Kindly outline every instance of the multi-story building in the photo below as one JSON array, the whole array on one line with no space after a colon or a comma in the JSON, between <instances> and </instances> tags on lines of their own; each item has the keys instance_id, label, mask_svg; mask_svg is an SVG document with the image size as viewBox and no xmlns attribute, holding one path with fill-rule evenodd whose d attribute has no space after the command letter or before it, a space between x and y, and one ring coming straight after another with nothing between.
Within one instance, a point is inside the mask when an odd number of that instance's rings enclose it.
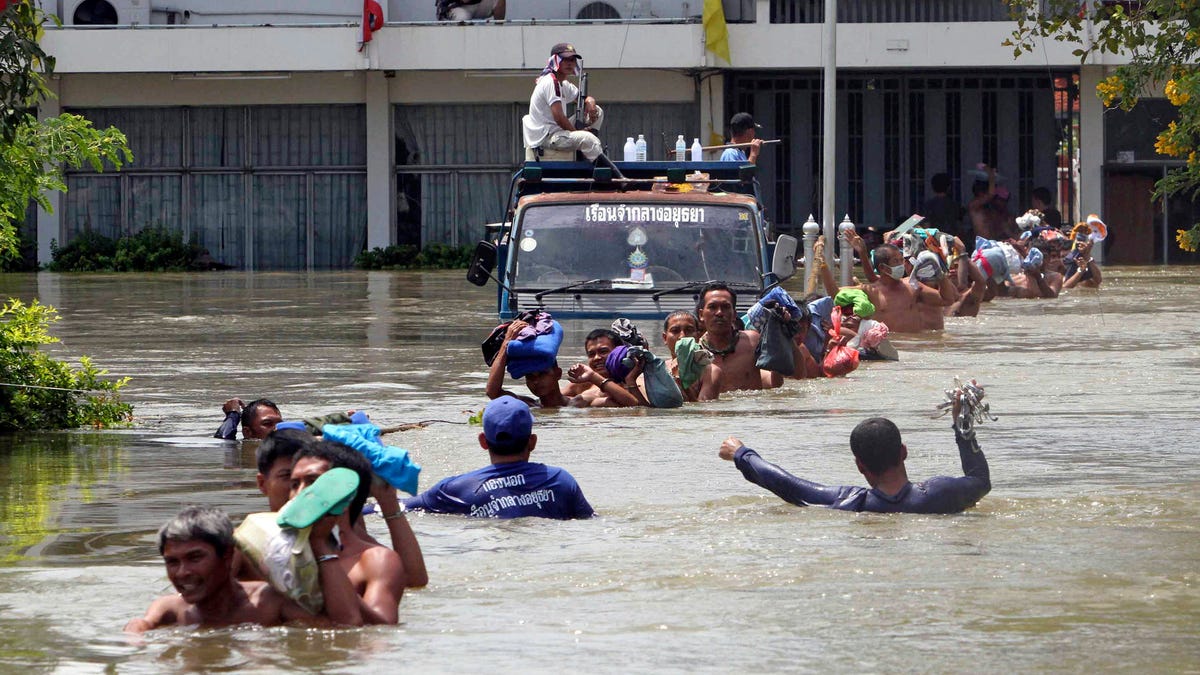
<instances>
[{"instance_id":1,"label":"multi-story building","mask_svg":"<svg viewBox=\"0 0 1200 675\"><path fill-rule=\"evenodd\" d=\"M362 249L396 243L470 244L481 236L483 223L499 221L512 172L524 158L518 127L535 78L554 43L570 41L584 57L592 92L606 108L605 144L619 155L626 136L645 134L652 156L663 157L679 134L706 141L719 135L732 112L750 111L764 127L760 134L783 142L764 151L759 168L770 216L778 231L796 231L810 214L821 215L823 0L724 0L732 64L707 51L701 0L508 0L505 22L437 23L432 0L379 0L386 23L363 45L362 0L45 0L43 6L64 24L45 33L44 48L57 59L53 99L41 114L73 111L126 132L136 161L120 173L69 172L69 192L36 220L39 260L48 261L51 241L66 242L85 229L115 235L158 223L194 236L218 260L247 270L345 268ZM970 169L985 161L1006 176L1015 212L1027 208L1034 187L1049 187L1067 218L1101 211L1113 230L1110 262L1163 261L1170 224L1192 223L1191 203L1153 204L1143 188L1168 166L1152 153L1160 108L1148 100L1133 114L1106 112L1091 93L1110 65L1102 61L1081 65L1066 44L1049 43L1018 59L1004 43L1015 27L1002 0L842 0L838 5L835 60L838 68L836 218L883 226L905 219L925 198L931 174L949 172L959 201L969 201Z\"/></svg>"}]
</instances>

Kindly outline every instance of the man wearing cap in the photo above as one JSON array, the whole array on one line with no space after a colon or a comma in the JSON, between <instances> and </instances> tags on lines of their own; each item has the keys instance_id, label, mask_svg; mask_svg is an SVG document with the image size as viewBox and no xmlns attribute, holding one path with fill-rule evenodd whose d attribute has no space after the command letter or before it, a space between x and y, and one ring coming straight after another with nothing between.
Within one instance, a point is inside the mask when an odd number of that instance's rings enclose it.
<instances>
[{"instance_id":1,"label":"man wearing cap","mask_svg":"<svg viewBox=\"0 0 1200 675\"><path fill-rule=\"evenodd\" d=\"M563 469L528 461L538 438L532 431L534 419L527 404L511 396L503 396L490 402L483 413L483 431L478 437L480 445L489 452L491 465L469 473L444 479L425 492L404 502L405 509L495 518L540 517L558 519L590 518L595 513L573 477Z\"/></svg>"},{"instance_id":2,"label":"man wearing cap","mask_svg":"<svg viewBox=\"0 0 1200 675\"><path fill-rule=\"evenodd\" d=\"M603 121L603 111L590 96L579 103L579 89L567 79L582 72L579 62L582 58L570 43L560 43L553 47L547 63L538 77L530 99L529 112L522 120L523 136L526 148L541 148L559 151L580 151L591 162L602 156L602 145L593 130L599 129ZM565 105L574 102L584 105L586 124L578 129L566 113Z\"/></svg>"},{"instance_id":3,"label":"man wearing cap","mask_svg":"<svg viewBox=\"0 0 1200 675\"><path fill-rule=\"evenodd\" d=\"M761 128L749 113L741 112L734 115L730 120L729 129L731 135L729 144L750 144L747 146L726 148L720 157L720 161L756 164L763 140L756 138L757 129Z\"/></svg>"}]
</instances>

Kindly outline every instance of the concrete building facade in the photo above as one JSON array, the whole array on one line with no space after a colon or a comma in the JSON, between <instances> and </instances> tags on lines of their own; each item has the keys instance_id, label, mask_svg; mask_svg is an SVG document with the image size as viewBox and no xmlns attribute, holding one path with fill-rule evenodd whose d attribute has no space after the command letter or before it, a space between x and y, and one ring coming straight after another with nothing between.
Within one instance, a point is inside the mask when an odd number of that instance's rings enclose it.
<instances>
[{"instance_id":1,"label":"concrete building facade","mask_svg":"<svg viewBox=\"0 0 1200 675\"><path fill-rule=\"evenodd\" d=\"M65 24L47 31L42 46L58 60L52 86L58 96L41 113L80 112L100 125L113 124L127 133L136 161L120 173L70 172L70 191L37 217L38 260L49 261L51 240L63 243L87 229L114 235L162 224L194 237L217 259L245 270L347 268L362 249L399 243L468 245L482 235L484 223L498 221L512 172L523 158L518 125L535 78L553 44L569 40L583 56L592 91L607 111L603 142L617 156L626 136L646 135L652 156L664 156L678 134L707 141L724 133L724 119L747 109L764 125L764 134L785 141L759 162L769 213L778 231L796 231L811 213L821 220L820 74L824 59L821 0L726 0L731 64L707 51L701 0L612 3L565 0L508 0L507 20L453 24L435 22L432 0L380 0L386 23L363 45L362 3L354 0L60 0L42 4ZM1106 150L1105 111L1091 92L1112 63L1080 64L1067 45L1052 42L1016 59L1003 42L1014 30L1001 1L839 2L836 62L838 69L837 219L884 225L905 217L919 204L933 172L949 172L965 205L965 173L984 160L1009 176L1015 211L1038 185L1057 193L1065 215L1102 211L1116 156ZM1150 172L1161 164L1151 157L1121 154L1120 163Z\"/></svg>"}]
</instances>

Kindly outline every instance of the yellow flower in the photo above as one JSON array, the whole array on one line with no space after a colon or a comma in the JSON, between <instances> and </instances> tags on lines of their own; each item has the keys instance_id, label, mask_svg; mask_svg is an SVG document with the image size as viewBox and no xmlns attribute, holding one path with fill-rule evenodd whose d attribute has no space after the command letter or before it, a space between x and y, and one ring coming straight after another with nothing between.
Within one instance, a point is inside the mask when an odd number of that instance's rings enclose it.
<instances>
[{"instance_id":1,"label":"yellow flower","mask_svg":"<svg viewBox=\"0 0 1200 675\"><path fill-rule=\"evenodd\" d=\"M1155 144L1156 151L1160 154L1168 156L1179 157L1185 157L1189 152L1191 148L1177 143L1175 138L1178 130L1175 122L1170 122L1167 129L1160 133L1157 138Z\"/></svg>"},{"instance_id":2,"label":"yellow flower","mask_svg":"<svg viewBox=\"0 0 1200 675\"><path fill-rule=\"evenodd\" d=\"M1179 84L1173 79L1167 82L1165 86L1165 93L1167 98L1171 104L1178 107L1184 105L1190 98L1190 94L1180 88Z\"/></svg>"},{"instance_id":3,"label":"yellow flower","mask_svg":"<svg viewBox=\"0 0 1200 675\"><path fill-rule=\"evenodd\" d=\"M1124 85L1116 75L1112 75L1097 84L1097 94L1105 106L1111 106L1115 100L1124 94Z\"/></svg>"},{"instance_id":4,"label":"yellow flower","mask_svg":"<svg viewBox=\"0 0 1200 675\"><path fill-rule=\"evenodd\" d=\"M1200 244L1200 226L1195 226L1190 230L1177 230L1177 242L1181 250L1188 252L1196 252Z\"/></svg>"}]
</instances>

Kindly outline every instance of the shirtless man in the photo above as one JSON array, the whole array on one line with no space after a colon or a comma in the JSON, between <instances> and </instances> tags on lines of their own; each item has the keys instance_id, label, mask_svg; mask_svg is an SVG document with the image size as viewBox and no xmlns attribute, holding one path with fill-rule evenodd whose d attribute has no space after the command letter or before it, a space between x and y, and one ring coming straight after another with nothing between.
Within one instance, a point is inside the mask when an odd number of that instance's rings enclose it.
<instances>
[{"instance_id":1,"label":"shirtless man","mask_svg":"<svg viewBox=\"0 0 1200 675\"><path fill-rule=\"evenodd\" d=\"M605 363L609 353L622 343L620 337L610 329L595 329L585 339L585 350L588 361L574 365L568 371L568 378L573 387L564 390L564 395L572 396L570 403L571 407L632 407L640 404L638 396L629 390L629 386L636 386L636 378L641 372L640 366L622 383L611 378Z\"/></svg>"},{"instance_id":2,"label":"shirtless man","mask_svg":"<svg viewBox=\"0 0 1200 675\"><path fill-rule=\"evenodd\" d=\"M991 240L1002 240L1015 236L1015 225L1007 210L1009 193L1006 188L996 185L996 176L994 168L988 167L988 182L976 181L973 186L973 198L967 207L975 234Z\"/></svg>"},{"instance_id":3,"label":"shirtless man","mask_svg":"<svg viewBox=\"0 0 1200 675\"><path fill-rule=\"evenodd\" d=\"M952 256L951 270L949 276L954 283L957 294L957 300L945 307L944 312L945 316L977 316L984 299L987 288L987 281L979 267L971 262L970 255L966 253L958 253Z\"/></svg>"},{"instance_id":4,"label":"shirtless man","mask_svg":"<svg viewBox=\"0 0 1200 675\"><path fill-rule=\"evenodd\" d=\"M697 310L703 332L699 342L713 355L713 363L710 367L721 393L738 390L755 390L780 387L783 382L783 376L776 372L760 370L756 365L756 350L761 337L758 332L750 330L740 330L736 328L736 295L725 283L713 282L702 288L699 295Z\"/></svg>"},{"instance_id":5,"label":"shirtless man","mask_svg":"<svg viewBox=\"0 0 1200 675\"><path fill-rule=\"evenodd\" d=\"M514 320L507 329L501 346L490 368L486 391L489 399L496 399L502 396L513 396L531 406L536 405L545 408L563 407L569 405L570 399L564 395L559 385L562 375L562 370L556 363L550 368L525 375L526 385L535 398L515 394L503 388L508 355L507 350L508 345L529 324L520 320Z\"/></svg>"},{"instance_id":6,"label":"shirtless man","mask_svg":"<svg viewBox=\"0 0 1200 675\"><path fill-rule=\"evenodd\" d=\"M705 365L699 378L689 387L684 387L679 372L676 344L683 338L696 338L700 335L699 320L695 314L688 310L678 310L668 315L664 322L662 338L672 357L667 363L668 368L677 381L687 401L695 402L700 401L715 400L719 394L719 383L715 382L711 365Z\"/></svg>"},{"instance_id":7,"label":"shirtless man","mask_svg":"<svg viewBox=\"0 0 1200 675\"><path fill-rule=\"evenodd\" d=\"M125 627L126 632L139 633L165 626L182 625L216 627L251 623L270 627L291 621L324 624L362 625L364 619L358 609L350 579L327 560L321 563L320 583L325 602L325 616L313 616L264 582L238 582L233 575L234 547L233 526L225 512L213 508L193 506L185 509L158 531L158 546L166 566L167 576L178 593L155 599L143 617L132 619Z\"/></svg>"},{"instance_id":8,"label":"shirtless man","mask_svg":"<svg viewBox=\"0 0 1200 675\"><path fill-rule=\"evenodd\" d=\"M321 565L322 583L328 568L338 568L348 580L358 602L356 608L365 624L398 624L398 605L406 583L405 564L399 552L365 540L354 532L355 524L361 516L362 508L371 489L373 474L366 458L354 450L330 441L319 441L297 452L291 473L293 497L333 467L351 468L359 475L360 483L356 494L347 508L339 516L326 516L314 525L310 537L311 551ZM392 489L390 497L379 500L385 519L396 520L395 514L400 513L396 492ZM337 540L331 535L334 525L339 530ZM409 567L417 569L414 561Z\"/></svg>"},{"instance_id":9,"label":"shirtless man","mask_svg":"<svg viewBox=\"0 0 1200 675\"><path fill-rule=\"evenodd\" d=\"M1057 297L1064 283L1062 274L1044 270L1044 264L1045 252L1041 254L1044 261L1039 264L1024 264L1021 272L1012 276L1012 281L1008 296L1025 299L1051 299ZM1040 242L1035 242L1030 246L1030 250L1044 251L1044 245Z\"/></svg>"},{"instance_id":10,"label":"shirtless man","mask_svg":"<svg viewBox=\"0 0 1200 675\"><path fill-rule=\"evenodd\" d=\"M944 276L936 289L920 283L911 283L905 276L905 263L901 249L886 243L873 250L873 272L877 274L877 279L857 286L867 293L869 299L876 309L873 319L885 323L891 333L917 332L940 327L942 308L954 302L958 298L952 283ZM871 259L867 256L861 239L855 239L850 243L858 249L859 257L865 261ZM938 321L934 321L931 313L923 318L922 311L931 312L936 309ZM826 281L827 289L832 281L832 274ZM836 286L831 293L836 295Z\"/></svg>"},{"instance_id":11,"label":"shirtless man","mask_svg":"<svg viewBox=\"0 0 1200 675\"><path fill-rule=\"evenodd\" d=\"M308 432L295 429L282 429L272 433L260 444L256 454L258 469L256 478L259 489L267 498L269 511L278 513L292 497L292 469L297 455L318 441ZM377 501L389 531L391 545L402 561L405 588L419 588L428 585L428 576L419 543L405 515L391 506L398 503L397 491L381 481L372 481L370 493ZM250 565L244 564L244 560L234 566L239 579L260 579L261 575ZM378 545L377 541L368 534L361 518L356 521L356 534L370 544Z\"/></svg>"}]
</instances>

